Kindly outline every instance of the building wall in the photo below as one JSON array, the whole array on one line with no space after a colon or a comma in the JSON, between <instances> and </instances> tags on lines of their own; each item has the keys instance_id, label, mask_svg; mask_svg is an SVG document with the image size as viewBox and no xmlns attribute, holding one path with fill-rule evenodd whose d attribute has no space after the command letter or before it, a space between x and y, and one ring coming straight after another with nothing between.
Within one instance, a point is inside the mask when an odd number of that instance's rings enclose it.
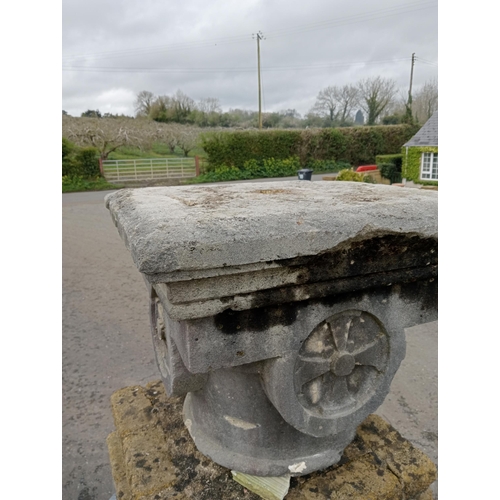
<instances>
[{"instance_id":1,"label":"building wall","mask_svg":"<svg viewBox=\"0 0 500 500\"><path fill-rule=\"evenodd\" d=\"M402 178L415 183L426 185L437 185L439 181L425 181L420 179L421 157L422 153L429 152L438 153L438 146L410 146L402 148L403 159L402 168Z\"/></svg>"}]
</instances>

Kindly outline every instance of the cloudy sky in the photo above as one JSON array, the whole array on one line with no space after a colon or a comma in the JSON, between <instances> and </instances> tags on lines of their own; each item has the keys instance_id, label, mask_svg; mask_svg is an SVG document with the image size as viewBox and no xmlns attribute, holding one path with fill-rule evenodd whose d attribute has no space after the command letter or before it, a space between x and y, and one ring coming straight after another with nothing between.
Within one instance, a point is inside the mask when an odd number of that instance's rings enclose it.
<instances>
[{"instance_id":1,"label":"cloudy sky","mask_svg":"<svg viewBox=\"0 0 500 500\"><path fill-rule=\"evenodd\" d=\"M181 1L149 0L63 0L62 45L62 108L75 117L87 109L98 109L102 112L134 114L134 102L138 91L147 90L156 95L171 95L179 89L196 100L208 97L219 98L223 110L237 108L258 110L257 63L257 42L251 35L262 31L261 56L264 112L293 108L303 115L312 107L319 91L330 85L342 85L378 75L396 80L404 95L408 92L412 52L416 55L413 84L415 89L438 76L438 0L377 0L308 0L304 2L285 0L185 0Z\"/></svg>"}]
</instances>

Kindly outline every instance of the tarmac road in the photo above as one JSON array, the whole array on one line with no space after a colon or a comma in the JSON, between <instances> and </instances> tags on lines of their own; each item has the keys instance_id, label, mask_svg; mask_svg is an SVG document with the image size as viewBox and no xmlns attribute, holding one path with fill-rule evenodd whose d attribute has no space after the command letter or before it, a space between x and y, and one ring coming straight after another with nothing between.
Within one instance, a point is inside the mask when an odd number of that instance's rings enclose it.
<instances>
[{"instance_id":1,"label":"tarmac road","mask_svg":"<svg viewBox=\"0 0 500 500\"><path fill-rule=\"evenodd\" d=\"M121 239L104 204L105 192L62 194L63 313L63 357L62 363L63 393L63 500L109 500L114 491L105 438L114 428L109 400L112 393L120 388L159 379L150 338L147 295L144 283ZM391 386L391 392L377 412L392 424L407 438L424 451L437 463L437 321L407 330L407 355Z\"/></svg>"}]
</instances>

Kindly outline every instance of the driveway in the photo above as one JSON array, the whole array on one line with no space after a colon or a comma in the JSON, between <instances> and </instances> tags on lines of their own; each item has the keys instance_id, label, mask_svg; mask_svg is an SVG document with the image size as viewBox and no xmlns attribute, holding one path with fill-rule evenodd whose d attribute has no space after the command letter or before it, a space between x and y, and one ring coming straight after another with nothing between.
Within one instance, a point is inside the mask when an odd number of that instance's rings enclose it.
<instances>
[{"instance_id":1,"label":"driveway","mask_svg":"<svg viewBox=\"0 0 500 500\"><path fill-rule=\"evenodd\" d=\"M105 438L114 428L109 400L113 392L123 387L159 379L150 338L147 295L144 283L112 222L103 200L106 192L62 194L63 262L63 375L63 500L109 500L114 492ZM393 382L390 394L377 412L396 427L402 434L423 450L437 463L437 321L407 330L407 356Z\"/></svg>"}]
</instances>

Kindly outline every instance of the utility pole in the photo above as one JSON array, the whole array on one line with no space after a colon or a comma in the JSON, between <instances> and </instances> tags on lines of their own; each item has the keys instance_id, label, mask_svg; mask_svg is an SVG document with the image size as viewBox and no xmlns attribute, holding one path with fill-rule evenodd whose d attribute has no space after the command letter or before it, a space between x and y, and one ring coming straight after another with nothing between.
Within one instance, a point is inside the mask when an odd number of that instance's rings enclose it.
<instances>
[{"instance_id":1,"label":"utility pole","mask_svg":"<svg viewBox=\"0 0 500 500\"><path fill-rule=\"evenodd\" d=\"M406 121L409 123L413 123L412 108L412 91L413 71L415 59L415 53L412 53L411 66L410 83L408 95L408 101L406 107Z\"/></svg>"},{"instance_id":2,"label":"utility pole","mask_svg":"<svg viewBox=\"0 0 500 500\"><path fill-rule=\"evenodd\" d=\"M258 96L259 110L258 121L259 125L259 129L262 129L262 115L261 92L261 85L260 62L260 40L264 38L263 37L262 32L259 31L254 35L257 40L257 45L258 67Z\"/></svg>"}]
</instances>

